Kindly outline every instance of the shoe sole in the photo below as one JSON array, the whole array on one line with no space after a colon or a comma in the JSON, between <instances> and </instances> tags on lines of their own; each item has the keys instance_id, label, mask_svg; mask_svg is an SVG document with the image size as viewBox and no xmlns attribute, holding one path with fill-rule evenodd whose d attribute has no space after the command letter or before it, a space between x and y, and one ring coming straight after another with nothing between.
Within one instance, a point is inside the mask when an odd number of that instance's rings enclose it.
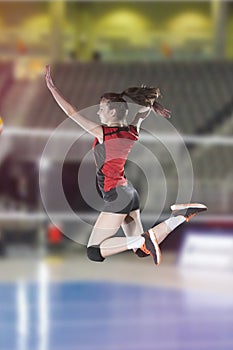
<instances>
[{"instance_id":1,"label":"shoe sole","mask_svg":"<svg viewBox=\"0 0 233 350\"><path fill-rule=\"evenodd\" d=\"M147 232L142 235L145 239L145 247L148 252L148 255L151 255L153 259L155 264L158 265L161 263L161 252L157 241L153 232L149 232L149 229ZM150 243L149 244L149 245L146 244ZM151 244L151 248L150 246Z\"/></svg>"},{"instance_id":2,"label":"shoe sole","mask_svg":"<svg viewBox=\"0 0 233 350\"><path fill-rule=\"evenodd\" d=\"M195 208L200 209L207 210L207 208L204 204L198 203L191 203L187 204L175 204L170 207L172 211L182 210L191 208Z\"/></svg>"},{"instance_id":3,"label":"shoe sole","mask_svg":"<svg viewBox=\"0 0 233 350\"><path fill-rule=\"evenodd\" d=\"M155 236L153 232L150 232L150 230L148 230L149 235L152 242L154 246L156 253L157 259L157 261L156 265L160 265L161 263L161 251L159 247L159 245L156 239L155 240Z\"/></svg>"}]
</instances>

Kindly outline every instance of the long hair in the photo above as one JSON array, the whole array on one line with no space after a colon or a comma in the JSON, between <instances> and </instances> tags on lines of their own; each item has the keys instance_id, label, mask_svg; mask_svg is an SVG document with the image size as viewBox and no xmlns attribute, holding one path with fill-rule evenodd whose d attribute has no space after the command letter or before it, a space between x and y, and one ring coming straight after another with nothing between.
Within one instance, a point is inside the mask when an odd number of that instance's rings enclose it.
<instances>
[{"instance_id":1,"label":"long hair","mask_svg":"<svg viewBox=\"0 0 233 350\"><path fill-rule=\"evenodd\" d=\"M161 93L159 88L149 87L147 87L144 85L140 87L132 87L128 88L122 92L121 96L126 96L136 103L144 106L148 106L152 107L152 108L155 113L167 118L171 118L171 112L162 105L156 101L157 98L162 97Z\"/></svg>"},{"instance_id":2,"label":"long hair","mask_svg":"<svg viewBox=\"0 0 233 350\"><path fill-rule=\"evenodd\" d=\"M128 110L128 106L126 101L122 96L126 96L134 102L140 105L152 107L152 108L155 113L167 118L171 118L171 112L162 105L155 100L162 96L159 88L147 87L144 85L140 87L130 87L126 89L121 93L115 93L111 92L103 94L100 99L104 98L108 101L110 109L116 109L117 113L117 116L124 118Z\"/></svg>"}]
</instances>

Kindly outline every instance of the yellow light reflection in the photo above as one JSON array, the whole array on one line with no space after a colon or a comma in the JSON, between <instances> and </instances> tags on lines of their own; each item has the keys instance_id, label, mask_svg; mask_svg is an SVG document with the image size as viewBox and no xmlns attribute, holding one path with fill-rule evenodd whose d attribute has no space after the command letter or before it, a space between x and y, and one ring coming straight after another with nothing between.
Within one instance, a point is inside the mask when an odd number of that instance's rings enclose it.
<instances>
[{"instance_id":1,"label":"yellow light reflection","mask_svg":"<svg viewBox=\"0 0 233 350\"><path fill-rule=\"evenodd\" d=\"M140 14L126 9L121 9L116 11L109 13L100 19L96 24L96 30L98 34L106 33L103 35L106 37L129 37L130 41L139 40L144 36L145 41L145 34L148 28L148 23L147 19Z\"/></svg>"},{"instance_id":2,"label":"yellow light reflection","mask_svg":"<svg viewBox=\"0 0 233 350\"><path fill-rule=\"evenodd\" d=\"M198 32L206 33L210 31L211 25L211 20L207 17L199 13L193 12L186 12L179 15L172 19L168 25L169 30L174 33L182 33L182 35L186 35L190 36L194 35Z\"/></svg>"},{"instance_id":3,"label":"yellow light reflection","mask_svg":"<svg viewBox=\"0 0 233 350\"><path fill-rule=\"evenodd\" d=\"M49 36L51 25L51 20L49 16L47 15L38 15L29 18L24 22L22 26L21 37L27 41L27 43L32 43L37 42L44 38Z\"/></svg>"}]
</instances>

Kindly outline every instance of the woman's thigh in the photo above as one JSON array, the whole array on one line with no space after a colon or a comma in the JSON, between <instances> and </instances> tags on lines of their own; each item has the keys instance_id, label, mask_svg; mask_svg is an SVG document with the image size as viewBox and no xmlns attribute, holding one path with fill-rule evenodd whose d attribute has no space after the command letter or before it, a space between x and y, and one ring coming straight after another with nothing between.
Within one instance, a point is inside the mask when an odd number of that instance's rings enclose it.
<instances>
[{"instance_id":1,"label":"woman's thigh","mask_svg":"<svg viewBox=\"0 0 233 350\"><path fill-rule=\"evenodd\" d=\"M121 226L127 214L120 214L105 212L101 212L98 217L96 222L93 228L88 242L88 246L99 245L105 240L115 235L118 230Z\"/></svg>"},{"instance_id":2,"label":"woman's thigh","mask_svg":"<svg viewBox=\"0 0 233 350\"><path fill-rule=\"evenodd\" d=\"M127 237L140 235L144 232L141 220L140 211L141 210L137 209L129 213L124 219L121 225L122 228L124 232Z\"/></svg>"}]
</instances>

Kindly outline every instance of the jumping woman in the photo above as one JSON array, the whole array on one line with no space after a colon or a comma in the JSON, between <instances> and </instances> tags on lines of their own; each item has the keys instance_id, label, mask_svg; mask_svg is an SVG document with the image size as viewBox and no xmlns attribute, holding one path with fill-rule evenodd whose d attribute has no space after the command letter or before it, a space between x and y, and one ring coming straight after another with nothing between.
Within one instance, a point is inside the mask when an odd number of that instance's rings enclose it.
<instances>
[{"instance_id":1,"label":"jumping woman","mask_svg":"<svg viewBox=\"0 0 233 350\"><path fill-rule=\"evenodd\" d=\"M104 210L100 213L91 233L87 247L87 257L93 261L102 262L107 257L128 250L132 250L140 257L151 255L156 265L160 265L162 257L159 245L171 231L198 213L207 209L205 205L197 203L193 204L176 204L171 206L172 216L163 222L153 227L146 232L143 231L140 215L140 205L138 193L131 183L125 178L124 167L128 155L134 144L138 139L141 122L146 119L151 111L169 118L171 113L155 100L160 96L159 88L149 88L145 86L137 88L129 88L121 93L106 93L101 96L98 113L100 124L91 121L81 115L75 107L68 103L55 86L50 75L50 68L49 64L46 68L46 84L58 104L65 113L82 128L95 137L93 145L94 156L97 169L97 184L104 201ZM128 106L124 96L141 105L142 105L129 126L126 119L128 111ZM121 226L126 237L116 237L115 235Z\"/></svg>"}]
</instances>

